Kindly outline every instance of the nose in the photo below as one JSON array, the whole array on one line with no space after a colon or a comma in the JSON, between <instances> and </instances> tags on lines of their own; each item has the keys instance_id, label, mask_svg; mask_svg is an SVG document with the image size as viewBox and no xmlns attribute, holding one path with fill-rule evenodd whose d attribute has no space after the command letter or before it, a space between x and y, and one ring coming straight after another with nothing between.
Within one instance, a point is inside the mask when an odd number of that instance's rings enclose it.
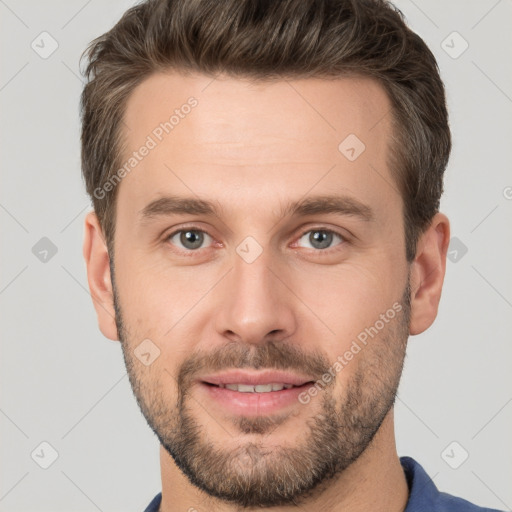
<instances>
[{"instance_id":1,"label":"nose","mask_svg":"<svg viewBox=\"0 0 512 512\"><path fill-rule=\"evenodd\" d=\"M216 323L216 328L220 335L230 340L252 344L266 343L270 340L276 341L287 338L293 335L297 326L297 306L298 300L290 289L288 270L272 259L268 251L264 251L257 259L249 263L236 253L233 258L233 266L231 270L222 281L221 289L217 291L218 305Z\"/></svg>"}]
</instances>

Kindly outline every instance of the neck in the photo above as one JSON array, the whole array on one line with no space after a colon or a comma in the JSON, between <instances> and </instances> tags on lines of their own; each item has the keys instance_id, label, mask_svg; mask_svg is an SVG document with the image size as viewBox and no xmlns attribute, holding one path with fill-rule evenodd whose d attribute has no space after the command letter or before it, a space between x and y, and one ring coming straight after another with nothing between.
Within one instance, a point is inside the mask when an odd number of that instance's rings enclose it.
<instances>
[{"instance_id":1,"label":"neck","mask_svg":"<svg viewBox=\"0 0 512 512\"><path fill-rule=\"evenodd\" d=\"M393 409L391 409L371 443L362 455L348 468L335 478L326 482L312 494L310 499L300 503L300 508L293 504L280 507L260 509L257 511L286 512L297 512L297 508L307 510L321 510L325 512L361 512L369 510L376 512L404 512L408 498L408 488L404 473L397 454L394 434ZM164 448L160 446L160 453L162 484L162 501L159 512L176 512L186 510L198 512L240 512L240 508L236 505L221 501L206 494L190 483L176 465Z\"/></svg>"}]
</instances>

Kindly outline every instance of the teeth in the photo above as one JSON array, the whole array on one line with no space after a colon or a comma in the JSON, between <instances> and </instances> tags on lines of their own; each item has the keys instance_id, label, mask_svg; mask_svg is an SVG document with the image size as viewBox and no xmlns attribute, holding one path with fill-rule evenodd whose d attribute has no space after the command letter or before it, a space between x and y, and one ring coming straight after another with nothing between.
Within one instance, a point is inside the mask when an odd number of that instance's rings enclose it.
<instances>
[{"instance_id":1,"label":"teeth","mask_svg":"<svg viewBox=\"0 0 512 512\"><path fill-rule=\"evenodd\" d=\"M249 392L264 393L274 391L280 391L284 389L289 389L294 386L290 384L276 383L270 383L272 384L258 385L236 384L220 384L219 387L224 388L235 391L242 392Z\"/></svg>"}]
</instances>

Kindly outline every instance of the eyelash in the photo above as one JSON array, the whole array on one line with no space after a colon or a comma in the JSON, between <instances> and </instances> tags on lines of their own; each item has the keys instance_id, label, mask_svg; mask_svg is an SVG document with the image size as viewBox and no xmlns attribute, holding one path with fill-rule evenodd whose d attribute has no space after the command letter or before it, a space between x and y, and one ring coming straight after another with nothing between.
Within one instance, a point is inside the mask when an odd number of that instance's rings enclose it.
<instances>
[{"instance_id":1,"label":"eyelash","mask_svg":"<svg viewBox=\"0 0 512 512\"><path fill-rule=\"evenodd\" d=\"M308 249L320 255L327 254L331 254L332 251L340 250L336 247L343 246L348 243L347 237L338 231L322 227L313 227L301 233L297 240L299 240L308 233L317 231L335 235L343 240L336 246L323 249ZM205 231L194 226L185 226L165 236L164 241L167 242L176 235L184 232L191 231L208 235L212 239L214 238ZM201 251L201 249L190 250L183 250L177 249L180 253L187 256L191 256Z\"/></svg>"}]
</instances>

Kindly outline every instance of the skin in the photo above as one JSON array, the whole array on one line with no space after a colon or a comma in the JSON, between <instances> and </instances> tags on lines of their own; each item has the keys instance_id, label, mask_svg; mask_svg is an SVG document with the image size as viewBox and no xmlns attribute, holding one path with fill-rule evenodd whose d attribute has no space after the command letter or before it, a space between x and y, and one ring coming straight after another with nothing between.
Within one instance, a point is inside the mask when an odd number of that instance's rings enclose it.
<instances>
[{"instance_id":1,"label":"skin","mask_svg":"<svg viewBox=\"0 0 512 512\"><path fill-rule=\"evenodd\" d=\"M402 200L388 166L390 127L390 102L381 86L366 78L284 80L258 84L225 76L217 77L157 73L140 84L130 97L125 112L126 157L143 144L149 134L192 95L199 103L118 185L116 233L111 263L101 228L93 211L85 219L84 253L90 289L102 334L112 340L121 340L128 373L138 404L161 442L162 512L189 510L228 512L242 510L404 511L408 497L407 483L396 452L392 405L401 372L408 336L424 332L435 320L442 289L450 231L447 217L439 212L419 240L415 261L406 263ZM228 414L209 400L194 381L201 373L259 362L319 376L349 349L354 339L397 302L403 309L307 404L295 403L279 414L249 418ZM333 213L280 217L280 210L287 202L332 193L347 195L371 207L375 218L369 223L356 216ZM219 215L194 214L158 216L142 222L139 213L148 203L167 194L211 200L223 207ZM340 153L337 145L353 132L364 142L366 149L353 163ZM161 350L159 356L149 367L140 363L133 351L146 338ZM188 249L179 235L168 238L179 229L192 228L207 232L200 249ZM235 250L248 235L257 241L263 252L249 264ZM309 235L316 230L338 231L326 250L313 245ZM330 455L322 452L327 443L335 453L331 467L319 467ZM277 480L289 491L287 500L275 493ZM241 481L251 492L228 495ZM319 482L311 483L312 472L325 471ZM303 484L302 491L290 492L293 481ZM181 453L181 464L175 462L176 452Z\"/></svg>"}]
</instances>

